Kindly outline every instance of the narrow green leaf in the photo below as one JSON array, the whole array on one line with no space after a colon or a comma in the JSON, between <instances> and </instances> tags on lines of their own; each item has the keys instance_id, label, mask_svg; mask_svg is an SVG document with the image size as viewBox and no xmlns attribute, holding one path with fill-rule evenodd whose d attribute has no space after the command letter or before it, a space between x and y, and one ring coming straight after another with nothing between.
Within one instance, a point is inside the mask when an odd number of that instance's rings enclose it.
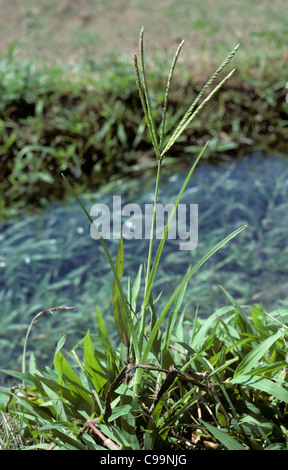
<instances>
[{"instance_id":1,"label":"narrow green leaf","mask_svg":"<svg viewBox=\"0 0 288 470\"><path fill-rule=\"evenodd\" d=\"M209 374L209 377L214 376L212 375L218 374L223 370L227 368L232 364L238 360L238 357L235 357L231 359L226 361L226 362L221 365L218 366L217 369L213 370L213 372Z\"/></svg>"},{"instance_id":2,"label":"narrow green leaf","mask_svg":"<svg viewBox=\"0 0 288 470\"><path fill-rule=\"evenodd\" d=\"M104 318L100 309L98 305L96 307L97 321L98 331L100 330L103 335L109 340L109 335Z\"/></svg>"},{"instance_id":3,"label":"narrow green leaf","mask_svg":"<svg viewBox=\"0 0 288 470\"><path fill-rule=\"evenodd\" d=\"M84 341L84 354L85 368L96 391L98 393L106 382L105 378L103 378L103 372L99 363L95 355L94 347L90 335L90 331L88 330L85 336Z\"/></svg>"},{"instance_id":4,"label":"narrow green leaf","mask_svg":"<svg viewBox=\"0 0 288 470\"><path fill-rule=\"evenodd\" d=\"M136 313L137 303L137 301L140 289L141 283L142 267L142 263L139 267L132 289L131 296L131 306L134 312Z\"/></svg>"},{"instance_id":5,"label":"narrow green leaf","mask_svg":"<svg viewBox=\"0 0 288 470\"><path fill-rule=\"evenodd\" d=\"M218 309L212 314L208 317L197 332L193 337L193 341L191 343L191 347L196 350L199 351L201 350L206 340L208 330L213 327L214 322L218 320L222 315L224 315L234 309L233 308L233 307L229 305L230 306L225 306Z\"/></svg>"},{"instance_id":6,"label":"narrow green leaf","mask_svg":"<svg viewBox=\"0 0 288 470\"><path fill-rule=\"evenodd\" d=\"M285 369L287 366L287 362L288 361L284 360L282 361L272 362L271 364L267 364L257 367L252 370L250 370L249 375L255 375L266 376L274 372Z\"/></svg>"},{"instance_id":7,"label":"narrow green leaf","mask_svg":"<svg viewBox=\"0 0 288 470\"><path fill-rule=\"evenodd\" d=\"M121 416L126 416L131 412L132 408L133 407L129 404L124 405L116 406L112 411L112 415L109 417L108 422L115 420Z\"/></svg>"},{"instance_id":8,"label":"narrow green leaf","mask_svg":"<svg viewBox=\"0 0 288 470\"><path fill-rule=\"evenodd\" d=\"M263 320L266 319L264 312L260 309L255 307L256 306L249 306L251 313L254 325L259 329L261 329L265 330L266 327Z\"/></svg>"},{"instance_id":9,"label":"narrow green leaf","mask_svg":"<svg viewBox=\"0 0 288 470\"><path fill-rule=\"evenodd\" d=\"M88 392L86 390L84 386L79 378L62 354L59 350L54 357L54 365L59 377L60 385L64 383L68 385L71 391L82 397L85 401L92 405L93 403Z\"/></svg>"},{"instance_id":10,"label":"narrow green leaf","mask_svg":"<svg viewBox=\"0 0 288 470\"><path fill-rule=\"evenodd\" d=\"M115 324L119 338L127 348L129 348L130 342L130 332L129 319L127 318L125 306L119 290L118 285L114 278L113 287L113 292L112 299L114 318ZM124 261L124 251L123 240L122 236L120 237L116 260L116 270L119 280L121 281L123 275Z\"/></svg>"},{"instance_id":11,"label":"narrow green leaf","mask_svg":"<svg viewBox=\"0 0 288 470\"><path fill-rule=\"evenodd\" d=\"M235 378L241 374L245 374L251 370L259 361L266 353L273 344L284 334L280 329L278 332L265 340L251 350L244 358L240 363L236 369L234 373Z\"/></svg>"},{"instance_id":12,"label":"narrow green leaf","mask_svg":"<svg viewBox=\"0 0 288 470\"><path fill-rule=\"evenodd\" d=\"M229 450L247 450L244 446L232 437L227 434L224 430L217 428L200 419L200 421L211 434L219 441Z\"/></svg>"},{"instance_id":13,"label":"narrow green leaf","mask_svg":"<svg viewBox=\"0 0 288 470\"><path fill-rule=\"evenodd\" d=\"M68 449L73 450L86 450L86 447L79 439L75 439L75 438L71 436L69 432L64 432L56 428L51 427L51 431L55 436L55 437L59 439L61 444Z\"/></svg>"},{"instance_id":14,"label":"narrow green leaf","mask_svg":"<svg viewBox=\"0 0 288 470\"><path fill-rule=\"evenodd\" d=\"M58 353L58 351L60 351L64 345L66 341L66 336L62 335L59 340L57 344L56 349L54 355Z\"/></svg>"},{"instance_id":15,"label":"narrow green leaf","mask_svg":"<svg viewBox=\"0 0 288 470\"><path fill-rule=\"evenodd\" d=\"M288 391L282 387L278 384L269 379L253 375L244 374L233 378L229 383L232 384L239 384L248 386L269 394L282 401L288 404Z\"/></svg>"},{"instance_id":16,"label":"narrow green leaf","mask_svg":"<svg viewBox=\"0 0 288 470\"><path fill-rule=\"evenodd\" d=\"M187 283L182 290L179 293L176 298L174 302L173 309L168 321L167 328L164 335L163 349L168 350L170 344L171 338L175 325L178 315L180 309L184 298L187 286ZM174 333L178 340L179 340L183 339L178 337L177 332ZM183 331L183 325L181 325L179 330Z\"/></svg>"}]
</instances>

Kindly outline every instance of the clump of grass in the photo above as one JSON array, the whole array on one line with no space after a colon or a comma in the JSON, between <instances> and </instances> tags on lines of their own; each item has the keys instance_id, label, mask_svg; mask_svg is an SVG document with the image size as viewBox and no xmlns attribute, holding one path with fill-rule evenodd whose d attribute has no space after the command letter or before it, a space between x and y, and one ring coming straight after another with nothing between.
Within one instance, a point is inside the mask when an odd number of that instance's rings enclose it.
<instances>
[{"instance_id":1,"label":"clump of grass","mask_svg":"<svg viewBox=\"0 0 288 470\"><path fill-rule=\"evenodd\" d=\"M125 263L123 238L119 242L116 261L113 260L103 239L99 238L115 280L111 286L114 321L121 345L117 348L112 342L100 309L98 309L98 334L94 335L90 330L73 349L69 361L62 355L66 337L60 337L54 356L54 369L41 366L31 356L28 373L25 369L26 357L26 341L24 350L22 372L5 371L25 382L22 386L1 390L7 399L3 412L20 417L23 424L21 430L28 448L78 449L148 450L167 449L182 450L215 448L235 450L256 449L287 449L287 415L288 393L286 386L286 312L276 318L274 313L267 315L261 308L249 307L250 315L225 291L229 304L213 313L208 319L188 318L182 308L189 281L209 258L243 230L244 225L235 230L212 248L193 266L189 268L159 312L157 302L153 297L153 289L172 214L153 258L154 239L151 235L146 266L141 265L133 281L131 275L125 288L122 279ZM204 86L172 132L167 135L165 125L168 107L168 98L174 70L182 46L182 42L174 57L168 78L160 127L156 126L154 110L150 100L145 68L143 30L140 35L140 51L134 62L138 87L146 122L157 160L157 171L154 202L156 207L161 171L166 155L190 123L233 73L229 73L207 94L208 89L234 56L237 48L232 51ZM196 159L179 193L174 206L175 211L198 162L206 148L206 144ZM78 196L64 177L65 181L96 231L96 226ZM42 316L42 312L36 316L31 325ZM155 210L151 232L154 233ZM143 276L144 290L140 289Z\"/></svg>"}]
</instances>

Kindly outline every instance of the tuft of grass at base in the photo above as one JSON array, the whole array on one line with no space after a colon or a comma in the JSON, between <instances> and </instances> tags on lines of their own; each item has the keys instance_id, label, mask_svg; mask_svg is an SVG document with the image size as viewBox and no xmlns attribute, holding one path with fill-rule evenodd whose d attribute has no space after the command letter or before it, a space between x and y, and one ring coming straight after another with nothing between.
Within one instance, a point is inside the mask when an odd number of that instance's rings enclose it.
<instances>
[{"instance_id":1,"label":"tuft of grass at base","mask_svg":"<svg viewBox=\"0 0 288 470\"><path fill-rule=\"evenodd\" d=\"M156 365L144 369L143 384L137 402L132 395L133 371L127 372L127 382L115 379L121 371L123 356L121 349L112 347L107 331L100 326L97 333L87 332L85 337L65 359L61 350L65 342L61 339L54 358L56 370L41 366L31 356L28 373L8 371L15 379L15 384L25 380L26 388L1 388L0 445L2 450L22 448L46 449L101 450L107 449L108 437L114 445L127 450L222 450L288 450L287 329L288 311L265 313L261 307L241 307L233 300L234 305L229 305L214 312L209 319L189 319L182 314L172 334L167 358L175 364L176 372ZM111 414L106 422L102 419L109 401L111 408ZM115 387L108 389L114 379Z\"/></svg>"}]
</instances>

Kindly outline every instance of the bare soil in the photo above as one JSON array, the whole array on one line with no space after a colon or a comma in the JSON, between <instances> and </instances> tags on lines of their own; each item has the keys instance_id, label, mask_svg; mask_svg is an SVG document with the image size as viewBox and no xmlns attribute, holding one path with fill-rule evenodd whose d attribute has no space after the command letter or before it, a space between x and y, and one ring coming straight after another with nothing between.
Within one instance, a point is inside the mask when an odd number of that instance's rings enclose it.
<instances>
[{"instance_id":1,"label":"bare soil","mask_svg":"<svg viewBox=\"0 0 288 470\"><path fill-rule=\"evenodd\" d=\"M208 0L198 1L192 0L98 0L8 0L0 0L0 54L6 55L12 43L21 44L20 55L24 58L34 59L52 63L63 61L69 64L76 64L88 58L98 61L105 55L133 57L138 48L138 38L140 29L144 25L146 50L150 52L157 51L162 56L167 52L170 57L181 40L185 38L185 46L181 55L182 59L204 68L206 74L205 66L218 64L236 44L240 42L241 47L237 57L238 64L252 56L254 62L267 61L276 54L281 60L288 60L287 0L278 0L274 2L266 0L216 1Z\"/></svg>"}]
</instances>

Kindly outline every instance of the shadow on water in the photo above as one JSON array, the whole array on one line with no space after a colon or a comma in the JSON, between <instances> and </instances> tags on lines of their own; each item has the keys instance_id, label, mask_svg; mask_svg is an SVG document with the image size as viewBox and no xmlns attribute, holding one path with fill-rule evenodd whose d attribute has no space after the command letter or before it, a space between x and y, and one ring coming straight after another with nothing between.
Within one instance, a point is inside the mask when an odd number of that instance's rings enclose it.
<instances>
[{"instance_id":1,"label":"shadow on water","mask_svg":"<svg viewBox=\"0 0 288 470\"><path fill-rule=\"evenodd\" d=\"M257 152L239 162L232 161L214 166L200 165L193 176L181 200L188 208L190 204L198 204L198 245L193 251L179 250L179 240L168 239L163 258L156 276L154 299L162 292L165 300L190 265L194 264L216 243L244 223L249 226L213 256L190 281L186 294L187 307L186 315L192 317L198 307L201 316L208 316L228 301L219 286L223 286L240 304L261 303L267 311L288 306L288 265L287 225L288 219L288 168L284 158L268 157L264 158ZM0 289L1 305L0 320L1 332L0 343L1 361L0 368L14 368L20 364L23 342L28 325L35 314L45 309L62 305L76 305L77 311L56 313L38 322L32 332L28 348L35 351L37 360L45 360L52 355L60 334L66 334L69 339L68 345L73 346L89 328L96 332L97 325L96 304L107 320L108 328L113 331L111 300L112 278L106 258L99 242L91 238L89 223L78 204L72 201L67 205L57 204L37 216L22 215L21 219L10 225L0 226ZM109 205L112 214L112 196L121 196L121 204L136 203L144 210L144 206L153 202L153 178L145 172L142 178L127 183L122 182L107 186L101 193L83 195L82 200L89 211L95 202ZM124 240L125 257L124 274L134 279L140 263L146 262L148 250L148 240ZM166 177L160 187L159 200L163 205L174 202L187 173L178 172ZM106 240L115 260L117 240ZM157 303L160 308L162 300L161 295ZM130 219L123 217L122 223Z\"/></svg>"}]
</instances>

